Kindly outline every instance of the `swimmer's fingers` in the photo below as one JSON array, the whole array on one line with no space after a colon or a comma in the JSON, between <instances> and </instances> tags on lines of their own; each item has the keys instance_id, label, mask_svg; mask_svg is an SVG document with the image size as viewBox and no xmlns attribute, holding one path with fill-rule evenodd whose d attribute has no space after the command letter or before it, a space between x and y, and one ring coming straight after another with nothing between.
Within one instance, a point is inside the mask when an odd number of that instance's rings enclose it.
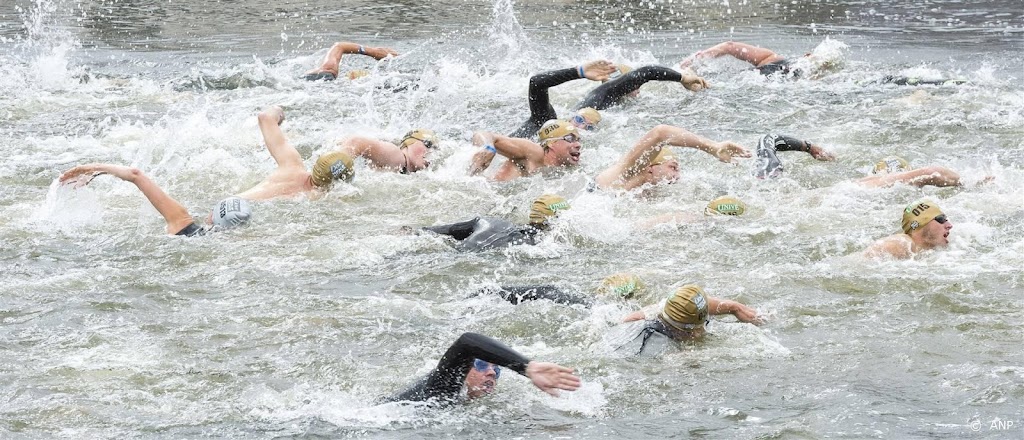
<instances>
[{"instance_id":1,"label":"swimmer's fingers","mask_svg":"<svg viewBox=\"0 0 1024 440\"><path fill-rule=\"evenodd\" d=\"M531 361L527 366L526 374L537 388L552 396L558 396L558 390L562 390L573 391L579 388L581 382L579 378L573 374L573 370L553 363Z\"/></svg>"},{"instance_id":2,"label":"swimmer's fingers","mask_svg":"<svg viewBox=\"0 0 1024 440\"><path fill-rule=\"evenodd\" d=\"M75 167L63 173L59 178L59 182L63 185L71 184L75 188L79 188L86 185L92 181L95 177L106 173L106 172L98 170L92 165L90 164Z\"/></svg>"},{"instance_id":3,"label":"swimmer's fingers","mask_svg":"<svg viewBox=\"0 0 1024 440\"><path fill-rule=\"evenodd\" d=\"M708 83L701 77L694 74L684 74L682 78L682 83L687 90L694 91L700 91L709 87Z\"/></svg>"},{"instance_id":4,"label":"swimmer's fingers","mask_svg":"<svg viewBox=\"0 0 1024 440\"><path fill-rule=\"evenodd\" d=\"M751 152L743 147L735 143L726 141L719 144L719 148L716 155L720 161L727 163L733 163L733 159L737 157L746 158L751 157Z\"/></svg>"},{"instance_id":5,"label":"swimmer's fingers","mask_svg":"<svg viewBox=\"0 0 1024 440\"><path fill-rule=\"evenodd\" d=\"M831 161L835 160L834 154L816 145L811 145L809 153L816 159L822 161Z\"/></svg>"},{"instance_id":6,"label":"swimmer's fingers","mask_svg":"<svg viewBox=\"0 0 1024 440\"><path fill-rule=\"evenodd\" d=\"M388 57L395 57L399 56L399 53L395 50L391 48L385 47L380 47L377 49L384 53L384 55L377 59Z\"/></svg>"},{"instance_id":7,"label":"swimmer's fingers","mask_svg":"<svg viewBox=\"0 0 1024 440\"><path fill-rule=\"evenodd\" d=\"M583 65L584 75L587 79L598 81L605 81L609 79L609 76L617 70L616 65L606 60L594 60Z\"/></svg>"}]
</instances>

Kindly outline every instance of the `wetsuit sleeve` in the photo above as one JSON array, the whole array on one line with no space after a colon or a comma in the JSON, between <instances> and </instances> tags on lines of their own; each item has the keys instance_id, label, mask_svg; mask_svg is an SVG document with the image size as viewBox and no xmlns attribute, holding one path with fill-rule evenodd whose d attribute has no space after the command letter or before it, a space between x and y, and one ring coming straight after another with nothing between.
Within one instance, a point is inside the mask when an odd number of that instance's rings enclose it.
<instances>
[{"instance_id":1,"label":"wetsuit sleeve","mask_svg":"<svg viewBox=\"0 0 1024 440\"><path fill-rule=\"evenodd\" d=\"M534 136L539 128L548 120L557 118L557 114L550 103L548 89L563 83L580 78L578 68L569 68L545 72L535 75L530 78L528 97L530 112L530 118L508 136L524 138Z\"/></svg>"},{"instance_id":2,"label":"wetsuit sleeve","mask_svg":"<svg viewBox=\"0 0 1024 440\"><path fill-rule=\"evenodd\" d=\"M775 142L776 151L793 151L810 152L810 143L796 138L784 135L778 135Z\"/></svg>"},{"instance_id":3,"label":"wetsuit sleeve","mask_svg":"<svg viewBox=\"0 0 1024 440\"><path fill-rule=\"evenodd\" d=\"M619 103L623 97L634 91L638 90L642 85L650 81L663 81L682 82L682 74L670 68L661 66L643 66L628 73L614 80L609 81L594 89L580 102L575 106L576 110L588 107L603 110Z\"/></svg>"},{"instance_id":4,"label":"wetsuit sleeve","mask_svg":"<svg viewBox=\"0 0 1024 440\"><path fill-rule=\"evenodd\" d=\"M553 285L529 285L527 286L502 286L496 292L499 296L513 304L518 304L524 301L543 300L549 300L561 304L572 305L581 304L589 306L591 303L587 298L564 291Z\"/></svg>"},{"instance_id":5,"label":"wetsuit sleeve","mask_svg":"<svg viewBox=\"0 0 1024 440\"><path fill-rule=\"evenodd\" d=\"M443 235L451 236L455 239L460 241L464 240L472 234L478 226L479 218L457 223L426 227L421 229Z\"/></svg>"},{"instance_id":6,"label":"wetsuit sleeve","mask_svg":"<svg viewBox=\"0 0 1024 440\"><path fill-rule=\"evenodd\" d=\"M459 397L467 375L475 359L480 359L510 369L522 375L526 375L526 367L530 360L495 339L476 333L464 333L449 347L436 366L427 376L408 389L390 399L394 401L419 401L435 398L443 400L453 400Z\"/></svg>"}]
</instances>

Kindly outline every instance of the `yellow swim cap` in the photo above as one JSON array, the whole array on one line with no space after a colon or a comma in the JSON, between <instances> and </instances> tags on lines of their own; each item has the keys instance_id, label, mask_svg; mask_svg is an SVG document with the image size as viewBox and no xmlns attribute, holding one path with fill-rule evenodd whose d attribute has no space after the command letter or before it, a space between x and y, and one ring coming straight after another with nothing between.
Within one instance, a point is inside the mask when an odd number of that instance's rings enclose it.
<instances>
[{"instance_id":1,"label":"yellow swim cap","mask_svg":"<svg viewBox=\"0 0 1024 440\"><path fill-rule=\"evenodd\" d=\"M624 75L632 71L634 69L633 68L625 64L624 64L618 63L620 64L616 64L616 66L620 74Z\"/></svg>"},{"instance_id":2,"label":"yellow swim cap","mask_svg":"<svg viewBox=\"0 0 1024 440\"><path fill-rule=\"evenodd\" d=\"M745 204L741 201L731 196L721 196L709 202L705 210L705 215L731 215L736 216L741 215L745 212L746 208Z\"/></svg>"},{"instance_id":3,"label":"yellow swim cap","mask_svg":"<svg viewBox=\"0 0 1024 440\"><path fill-rule=\"evenodd\" d=\"M939 207L929 200L921 200L912 203L905 208L902 218L902 228L905 234L909 234L931 221L936 217L943 214Z\"/></svg>"},{"instance_id":4,"label":"yellow swim cap","mask_svg":"<svg viewBox=\"0 0 1024 440\"><path fill-rule=\"evenodd\" d=\"M646 288L645 284L639 276L629 273L617 273L609 276L603 279L597 291L602 294L611 295L627 299L638 293Z\"/></svg>"},{"instance_id":5,"label":"yellow swim cap","mask_svg":"<svg viewBox=\"0 0 1024 440\"><path fill-rule=\"evenodd\" d=\"M357 69L356 70L352 70L347 73L347 77L351 80L353 80L371 75L370 74L369 70Z\"/></svg>"},{"instance_id":6,"label":"yellow swim cap","mask_svg":"<svg viewBox=\"0 0 1024 440\"><path fill-rule=\"evenodd\" d=\"M586 107L579 110L577 112L578 115L583 117L592 125L597 125L602 119L600 113L595 109L590 107Z\"/></svg>"},{"instance_id":7,"label":"yellow swim cap","mask_svg":"<svg viewBox=\"0 0 1024 440\"><path fill-rule=\"evenodd\" d=\"M531 226L541 226L545 224L549 218L556 215L558 211L571 208L569 204L563 197L557 195L545 194L536 199L532 204L529 217Z\"/></svg>"},{"instance_id":8,"label":"yellow swim cap","mask_svg":"<svg viewBox=\"0 0 1024 440\"><path fill-rule=\"evenodd\" d=\"M888 156L875 164L872 173L875 174L880 174L901 172L909 170L910 166L907 160L897 156Z\"/></svg>"},{"instance_id":9,"label":"yellow swim cap","mask_svg":"<svg viewBox=\"0 0 1024 440\"><path fill-rule=\"evenodd\" d=\"M538 136L541 144L543 145L550 142L571 134L579 136L578 130L574 125L567 121L559 120L549 120L542 126L538 132Z\"/></svg>"},{"instance_id":10,"label":"yellow swim cap","mask_svg":"<svg viewBox=\"0 0 1024 440\"><path fill-rule=\"evenodd\" d=\"M437 148L439 140L434 131L427 129L414 129L404 135L400 143L400 148L405 148L409 145L417 141L421 141L429 149Z\"/></svg>"},{"instance_id":11,"label":"yellow swim cap","mask_svg":"<svg viewBox=\"0 0 1024 440\"><path fill-rule=\"evenodd\" d=\"M351 181L355 174L353 159L348 154L341 152L332 152L321 156L314 164L311 174L311 179L313 184L318 187L325 188L330 186L335 179Z\"/></svg>"},{"instance_id":12,"label":"yellow swim cap","mask_svg":"<svg viewBox=\"0 0 1024 440\"><path fill-rule=\"evenodd\" d=\"M695 285L686 285L676 290L666 303L659 315L660 319L670 326L682 331L690 331L694 329L703 327L708 317L708 306L706 297L702 289Z\"/></svg>"},{"instance_id":13,"label":"yellow swim cap","mask_svg":"<svg viewBox=\"0 0 1024 440\"><path fill-rule=\"evenodd\" d=\"M650 165L652 166L661 164L671 160L677 160L670 148L664 145L654 158L650 161Z\"/></svg>"}]
</instances>

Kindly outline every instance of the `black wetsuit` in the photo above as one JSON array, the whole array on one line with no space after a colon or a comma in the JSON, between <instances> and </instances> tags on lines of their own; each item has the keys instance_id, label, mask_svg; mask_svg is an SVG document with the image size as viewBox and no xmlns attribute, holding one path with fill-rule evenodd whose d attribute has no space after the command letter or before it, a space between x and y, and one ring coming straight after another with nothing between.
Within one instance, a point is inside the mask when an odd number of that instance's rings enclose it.
<instances>
[{"instance_id":1,"label":"black wetsuit","mask_svg":"<svg viewBox=\"0 0 1024 440\"><path fill-rule=\"evenodd\" d=\"M457 402L460 398L466 377L475 360L478 359L507 368L525 376L528 359L495 339L477 333L464 333L449 347L436 366L429 374L405 390L390 397L385 401L424 401L432 399L437 403L448 404Z\"/></svg>"},{"instance_id":2,"label":"black wetsuit","mask_svg":"<svg viewBox=\"0 0 1024 440\"><path fill-rule=\"evenodd\" d=\"M775 134L767 134L759 142L756 149L756 158L752 172L755 177L762 179L779 177L783 171L783 166L776 154L777 151L801 151L809 153L811 144L805 141L788 136Z\"/></svg>"},{"instance_id":3,"label":"black wetsuit","mask_svg":"<svg viewBox=\"0 0 1024 440\"><path fill-rule=\"evenodd\" d=\"M600 111L620 103L624 97L633 92L649 81L659 81L682 82L682 74L668 67L651 65L641 67L631 71L613 80L608 81L590 91L584 99L575 105L574 110L590 107Z\"/></svg>"},{"instance_id":4,"label":"black wetsuit","mask_svg":"<svg viewBox=\"0 0 1024 440\"><path fill-rule=\"evenodd\" d=\"M915 77L885 75L879 82L883 84L908 85L914 86L919 85L959 85L967 83L967 80L959 79L944 79L928 80Z\"/></svg>"},{"instance_id":5,"label":"black wetsuit","mask_svg":"<svg viewBox=\"0 0 1024 440\"><path fill-rule=\"evenodd\" d=\"M589 92L586 97L575 106L574 110L589 107L602 110L620 103L623 97L636 90L648 81L668 81L679 82L683 79L680 73L670 68L659 66L643 66L613 80L608 81ZM541 73L530 77L529 94L530 118L508 136L523 138L533 138L537 136L537 131L546 121L559 118L550 103L548 88L576 79L580 79L578 68L574 67Z\"/></svg>"},{"instance_id":6,"label":"black wetsuit","mask_svg":"<svg viewBox=\"0 0 1024 440\"><path fill-rule=\"evenodd\" d=\"M459 249L471 251L479 251L519 244L535 244L535 236L539 231L532 226L516 224L499 218L485 217L478 217L465 222L421 228L428 231L449 236L459 241Z\"/></svg>"},{"instance_id":7,"label":"black wetsuit","mask_svg":"<svg viewBox=\"0 0 1024 440\"><path fill-rule=\"evenodd\" d=\"M208 229L202 227L193 222L173 235L180 236L192 237L205 235L208 231Z\"/></svg>"},{"instance_id":8,"label":"black wetsuit","mask_svg":"<svg viewBox=\"0 0 1024 440\"><path fill-rule=\"evenodd\" d=\"M309 81L316 81L321 80L332 81L336 79L336 77L333 73L324 71L322 72L318 72L306 74L302 78Z\"/></svg>"},{"instance_id":9,"label":"black wetsuit","mask_svg":"<svg viewBox=\"0 0 1024 440\"><path fill-rule=\"evenodd\" d=\"M553 285L529 285L525 286L501 286L497 288L491 287L481 289L477 294L485 294L496 293L504 299L513 304L518 304L524 301L543 300L549 300L559 304L572 305L583 305L589 307L593 304L593 299L589 297L574 293L564 291Z\"/></svg>"}]
</instances>

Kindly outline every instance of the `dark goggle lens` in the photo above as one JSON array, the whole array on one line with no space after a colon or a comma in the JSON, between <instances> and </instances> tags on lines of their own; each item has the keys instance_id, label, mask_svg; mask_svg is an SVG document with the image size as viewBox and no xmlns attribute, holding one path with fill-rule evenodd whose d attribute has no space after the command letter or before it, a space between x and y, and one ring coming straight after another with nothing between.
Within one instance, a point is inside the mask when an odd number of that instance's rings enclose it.
<instances>
[{"instance_id":1,"label":"dark goggle lens","mask_svg":"<svg viewBox=\"0 0 1024 440\"><path fill-rule=\"evenodd\" d=\"M478 371L483 373L487 371L489 368L493 368L495 375L495 379L499 378L501 371L501 367L487 362L479 359L476 359L474 362L473 368Z\"/></svg>"},{"instance_id":2,"label":"dark goggle lens","mask_svg":"<svg viewBox=\"0 0 1024 440\"><path fill-rule=\"evenodd\" d=\"M944 214L940 214L942 215L936 216L933 220L936 222L940 224L945 224L948 220L946 215Z\"/></svg>"}]
</instances>

